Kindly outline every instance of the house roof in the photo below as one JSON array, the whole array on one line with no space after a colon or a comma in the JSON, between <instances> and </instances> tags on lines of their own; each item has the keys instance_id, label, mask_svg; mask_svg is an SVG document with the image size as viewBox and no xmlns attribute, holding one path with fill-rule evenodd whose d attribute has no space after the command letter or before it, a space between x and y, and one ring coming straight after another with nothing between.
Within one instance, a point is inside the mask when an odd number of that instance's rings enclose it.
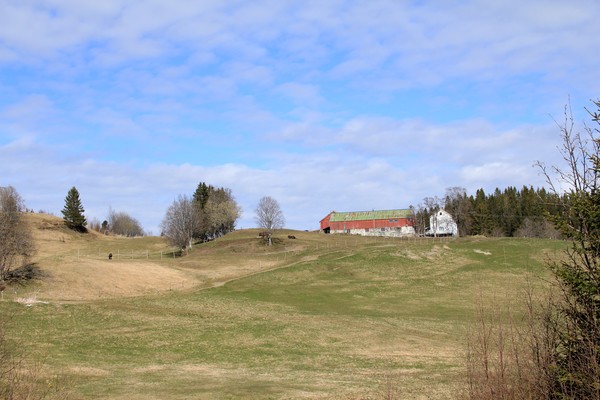
<instances>
[{"instance_id":1,"label":"house roof","mask_svg":"<svg viewBox=\"0 0 600 400\"><path fill-rule=\"evenodd\" d=\"M367 220L382 220L387 219L410 218L413 214L412 210L408 209L398 209L394 210L379 210L367 211L345 212L331 212L330 222L356 221Z\"/></svg>"}]
</instances>

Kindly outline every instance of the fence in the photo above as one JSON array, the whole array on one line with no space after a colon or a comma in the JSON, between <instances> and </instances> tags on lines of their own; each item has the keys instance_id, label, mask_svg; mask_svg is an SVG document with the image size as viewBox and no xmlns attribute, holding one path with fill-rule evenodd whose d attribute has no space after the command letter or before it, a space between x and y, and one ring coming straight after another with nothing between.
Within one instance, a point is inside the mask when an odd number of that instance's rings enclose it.
<instances>
[{"instance_id":1,"label":"fence","mask_svg":"<svg viewBox=\"0 0 600 400\"><path fill-rule=\"evenodd\" d=\"M84 259L107 260L158 260L175 258L181 255L181 251L178 249L167 249L158 251L143 249L111 249L99 248L97 249L77 249L77 251L72 253L58 253L51 257L55 260L79 260Z\"/></svg>"}]
</instances>

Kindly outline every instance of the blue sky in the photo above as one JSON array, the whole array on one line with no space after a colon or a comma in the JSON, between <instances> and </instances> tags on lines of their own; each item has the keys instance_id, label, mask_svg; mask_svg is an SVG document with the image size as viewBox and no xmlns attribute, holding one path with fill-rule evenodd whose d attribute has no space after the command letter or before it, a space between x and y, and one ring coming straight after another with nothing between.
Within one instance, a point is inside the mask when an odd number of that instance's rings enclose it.
<instances>
[{"instance_id":1,"label":"blue sky","mask_svg":"<svg viewBox=\"0 0 600 400\"><path fill-rule=\"evenodd\" d=\"M443 1L200 1L50 0L46 1L0 0L0 186L14 185L30 208L60 214L69 187L78 187L88 218L106 219L109 207L136 217L146 230L156 233L167 208L179 194L192 194L200 181L230 188L244 212L237 227L254 227L254 210L261 196L270 195L280 202L290 229L315 229L327 212L401 208L419 204L425 196L443 196L447 187L462 186L469 191L545 183L533 164L537 160L557 165L559 132L552 118L561 119L568 99L578 122L586 120L584 108L600 96L600 58L596 26L600 8L598 1L465 1L460 3Z\"/></svg>"}]
</instances>

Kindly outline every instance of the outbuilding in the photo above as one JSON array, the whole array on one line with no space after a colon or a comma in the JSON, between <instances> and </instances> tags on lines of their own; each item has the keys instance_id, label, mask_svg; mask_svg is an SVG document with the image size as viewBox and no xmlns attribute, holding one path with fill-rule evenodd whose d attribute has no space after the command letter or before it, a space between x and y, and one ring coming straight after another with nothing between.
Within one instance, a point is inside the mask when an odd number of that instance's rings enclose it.
<instances>
[{"instance_id":1,"label":"outbuilding","mask_svg":"<svg viewBox=\"0 0 600 400\"><path fill-rule=\"evenodd\" d=\"M415 235L413 210L408 209L396 209L392 210L355 211L351 212L339 212L333 211L320 221L320 229L322 233L333 234L337 233L356 234L366 236L388 236L392 237L411 236Z\"/></svg>"}]
</instances>

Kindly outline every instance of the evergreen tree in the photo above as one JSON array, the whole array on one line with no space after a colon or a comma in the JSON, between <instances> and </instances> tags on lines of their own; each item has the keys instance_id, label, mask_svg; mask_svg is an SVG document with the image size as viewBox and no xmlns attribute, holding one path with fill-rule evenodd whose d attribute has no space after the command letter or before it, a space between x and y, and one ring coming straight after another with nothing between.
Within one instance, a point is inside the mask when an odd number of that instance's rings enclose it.
<instances>
[{"instance_id":1,"label":"evergreen tree","mask_svg":"<svg viewBox=\"0 0 600 400\"><path fill-rule=\"evenodd\" d=\"M208 185L204 182L200 182L196 190L193 195L193 200L199 203L200 209L204 209L208 201L211 192L214 190L212 186Z\"/></svg>"},{"instance_id":2,"label":"evergreen tree","mask_svg":"<svg viewBox=\"0 0 600 400\"><path fill-rule=\"evenodd\" d=\"M569 111L565 111L565 123L561 127L563 143L560 152L567 165L564 169L555 168L562 183L569 187L568 192L559 197L563 202L562 211L551 217L557 228L571 243L564 257L559 257L549 264L559 283L562 302L558 303L556 318L550 321L550 326L557 333L557 338L549 342L552 358L547 370L553 392L549 398L566 399L600 399L600 179L600 101L595 101L597 111L590 114L599 127L593 129L586 126L588 138L583 138L577 133L573 132L573 123ZM544 165L538 163L556 195L558 195L552 179Z\"/></svg>"},{"instance_id":3,"label":"evergreen tree","mask_svg":"<svg viewBox=\"0 0 600 400\"><path fill-rule=\"evenodd\" d=\"M490 222L490 218L488 210L489 207L486 195L484 189L478 189L475 198L471 197L473 205L472 208L474 213L473 216L473 231L472 233L476 235L481 234L485 234L489 232Z\"/></svg>"},{"instance_id":4,"label":"evergreen tree","mask_svg":"<svg viewBox=\"0 0 600 400\"><path fill-rule=\"evenodd\" d=\"M87 231L85 227L87 221L84 215L85 211L81 202L78 190L73 186L69 191L65 199L65 205L62 211L64 221L67 226L71 229L83 232Z\"/></svg>"}]
</instances>

